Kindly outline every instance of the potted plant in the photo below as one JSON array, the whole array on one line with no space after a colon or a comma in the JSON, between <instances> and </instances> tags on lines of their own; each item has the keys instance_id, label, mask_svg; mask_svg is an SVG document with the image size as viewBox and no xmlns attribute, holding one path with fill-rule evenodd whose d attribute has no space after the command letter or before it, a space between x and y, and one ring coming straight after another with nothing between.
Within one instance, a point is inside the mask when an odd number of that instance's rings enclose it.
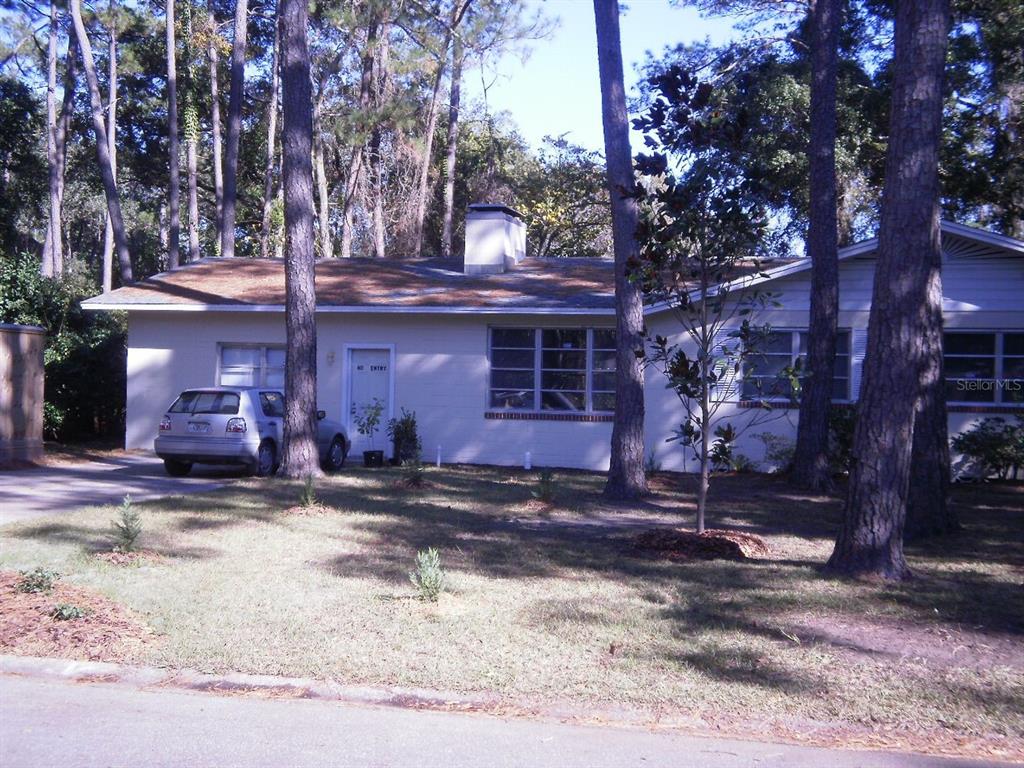
<instances>
[{"instance_id":1,"label":"potted plant","mask_svg":"<svg viewBox=\"0 0 1024 768\"><path fill-rule=\"evenodd\" d=\"M374 450L374 435L379 429L381 418L384 408L384 403L378 398L374 398L371 403L362 407L355 420L358 432L369 438L371 450L363 451L364 467L382 467L384 462L384 450Z\"/></svg>"}]
</instances>

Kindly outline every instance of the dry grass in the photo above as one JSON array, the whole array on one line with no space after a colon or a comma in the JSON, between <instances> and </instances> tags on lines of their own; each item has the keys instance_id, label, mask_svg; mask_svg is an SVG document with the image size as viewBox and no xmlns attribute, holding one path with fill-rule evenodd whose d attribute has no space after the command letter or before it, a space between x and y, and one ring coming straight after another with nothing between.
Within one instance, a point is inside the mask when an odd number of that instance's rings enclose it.
<instances>
[{"instance_id":1,"label":"dry grass","mask_svg":"<svg viewBox=\"0 0 1024 768\"><path fill-rule=\"evenodd\" d=\"M959 753L1024 756L1024 600L1024 485L1005 485L960 489L954 492L967 530L950 541L909 549L916 580L906 585L872 585L824 578L817 569L829 553L839 509L837 499L803 494L768 476L718 477L712 487L710 524L763 537L771 550L766 558L743 562L670 560L642 556L631 543L641 524L688 524L694 501L688 479L662 478L651 501L625 508L607 506L600 498L601 476L559 472L554 508L537 511L530 503L536 476L512 470L455 467L428 471L425 489L396 488L399 470L349 470L317 486L324 509L315 515L283 514L298 498L299 484L250 479L208 494L141 503L143 548L160 555L131 568L112 566L92 556L105 546L111 508L92 509L1 528L0 568L51 567L139 613L162 637L141 660L174 667L337 678L343 681L496 693L508 700L637 708L655 719L698 718L729 730L824 738ZM407 577L416 552L437 546L452 587L436 605L418 601Z\"/></svg>"}]
</instances>

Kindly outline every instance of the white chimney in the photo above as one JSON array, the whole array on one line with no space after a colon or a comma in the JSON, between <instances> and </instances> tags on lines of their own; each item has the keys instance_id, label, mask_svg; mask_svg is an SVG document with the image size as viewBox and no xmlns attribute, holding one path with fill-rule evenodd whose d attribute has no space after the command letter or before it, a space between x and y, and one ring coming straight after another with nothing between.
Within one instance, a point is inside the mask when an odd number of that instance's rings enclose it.
<instances>
[{"instance_id":1,"label":"white chimney","mask_svg":"<svg viewBox=\"0 0 1024 768\"><path fill-rule=\"evenodd\" d=\"M526 228L519 213L503 204L471 204L466 213L464 270L466 274L494 274L504 272L506 268L519 263L526 256Z\"/></svg>"}]
</instances>

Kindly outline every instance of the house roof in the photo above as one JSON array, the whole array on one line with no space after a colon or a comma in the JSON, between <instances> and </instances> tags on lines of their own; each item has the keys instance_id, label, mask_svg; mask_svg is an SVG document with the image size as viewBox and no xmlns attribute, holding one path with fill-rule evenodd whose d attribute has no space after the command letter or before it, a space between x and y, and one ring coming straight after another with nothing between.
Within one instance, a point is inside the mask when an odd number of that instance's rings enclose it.
<instances>
[{"instance_id":1,"label":"house roof","mask_svg":"<svg viewBox=\"0 0 1024 768\"><path fill-rule=\"evenodd\" d=\"M431 259L410 260L332 259L316 262L317 308L319 312L601 314L614 314L614 268L610 259L580 259L528 258L501 274L465 275L462 259ZM209 258L168 271L82 302L84 308L94 310L171 311L283 311L285 302L284 263L281 259ZM941 225L945 258L1002 258L1024 256L1024 242L971 227L944 221ZM792 259L775 263L754 274L742 275L722 286L729 290L746 288L810 269L809 259ZM872 258L879 242L874 238L839 249L839 260ZM647 305L646 313L658 312L668 307L665 302Z\"/></svg>"},{"instance_id":2,"label":"house roof","mask_svg":"<svg viewBox=\"0 0 1024 768\"><path fill-rule=\"evenodd\" d=\"M568 314L613 312L614 308L614 284L613 261L606 259L527 259L503 274L465 275L461 259L380 260L368 259L330 259L316 262L317 311L430 312L488 312L543 311ZM83 302L84 308L101 310L224 311L282 311L285 301L284 261L278 259L210 258L180 267Z\"/></svg>"}]
</instances>

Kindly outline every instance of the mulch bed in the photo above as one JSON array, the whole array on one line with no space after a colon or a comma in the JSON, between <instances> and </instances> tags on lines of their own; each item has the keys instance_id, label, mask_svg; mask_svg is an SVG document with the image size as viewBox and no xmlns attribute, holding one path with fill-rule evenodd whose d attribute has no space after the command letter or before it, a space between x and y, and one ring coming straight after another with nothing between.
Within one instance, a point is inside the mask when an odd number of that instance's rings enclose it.
<instances>
[{"instance_id":1,"label":"mulch bed","mask_svg":"<svg viewBox=\"0 0 1024 768\"><path fill-rule=\"evenodd\" d=\"M155 633L125 608L92 590L58 581L49 593L23 593L16 589L21 577L19 573L12 571L0 571L0 652L28 656L68 658L95 661L130 661L141 646L156 641ZM84 617L64 621L53 618L51 614L58 604L74 605L85 612Z\"/></svg>"},{"instance_id":2,"label":"mulch bed","mask_svg":"<svg viewBox=\"0 0 1024 768\"><path fill-rule=\"evenodd\" d=\"M335 512L334 508L319 503L307 506L299 505L295 505L284 510L284 515L297 516L320 516Z\"/></svg>"},{"instance_id":3,"label":"mulch bed","mask_svg":"<svg viewBox=\"0 0 1024 768\"><path fill-rule=\"evenodd\" d=\"M721 559L732 560L747 560L763 558L771 554L767 543L759 536L735 531L710 529L701 534L689 530L674 528L659 528L645 531L633 537L632 542L637 549L648 551L669 559L688 560L696 559L705 560Z\"/></svg>"}]
</instances>

